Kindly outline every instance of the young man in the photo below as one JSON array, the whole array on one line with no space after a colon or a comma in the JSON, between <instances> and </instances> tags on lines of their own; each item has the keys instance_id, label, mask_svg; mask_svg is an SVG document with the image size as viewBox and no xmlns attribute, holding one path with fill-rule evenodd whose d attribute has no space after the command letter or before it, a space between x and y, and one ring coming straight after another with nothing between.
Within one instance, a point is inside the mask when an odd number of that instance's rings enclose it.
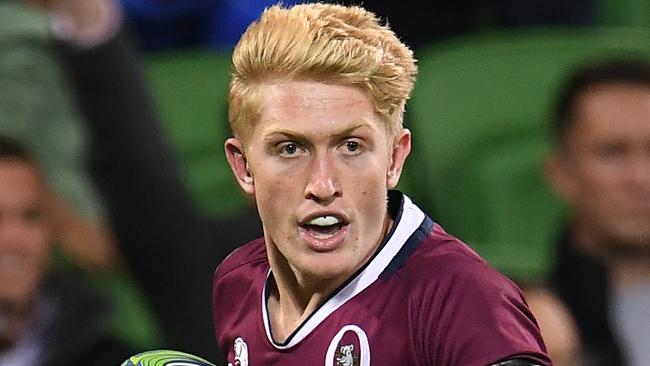
<instances>
[{"instance_id":1,"label":"young man","mask_svg":"<svg viewBox=\"0 0 650 366\"><path fill-rule=\"evenodd\" d=\"M575 71L568 81L559 100L554 127L556 145L548 166L552 185L570 208L570 220L559 245L559 257L552 283L575 318L582 341L586 365L646 365L650 364L650 255L650 62L634 59L612 59L585 66Z\"/></svg>"},{"instance_id":2,"label":"young man","mask_svg":"<svg viewBox=\"0 0 650 366\"><path fill-rule=\"evenodd\" d=\"M275 6L265 11L260 20L250 26L235 49L229 97L229 119L235 136L225 142L226 155L239 184L256 202L265 235L232 253L215 271L214 312L218 343L232 365L495 365L550 365L536 324L516 286L491 268L463 243L448 235L403 194L394 190L410 150L411 134L401 126L404 107L415 82L416 66L411 51L370 13L360 8L307 3L287 9Z\"/></svg>"}]
</instances>

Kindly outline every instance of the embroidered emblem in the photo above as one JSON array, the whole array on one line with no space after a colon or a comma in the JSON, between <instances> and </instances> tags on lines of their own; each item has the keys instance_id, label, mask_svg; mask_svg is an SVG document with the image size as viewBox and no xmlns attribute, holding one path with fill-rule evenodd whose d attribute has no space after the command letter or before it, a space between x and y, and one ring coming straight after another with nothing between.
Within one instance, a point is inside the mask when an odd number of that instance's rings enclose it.
<instances>
[{"instance_id":1,"label":"embroidered emblem","mask_svg":"<svg viewBox=\"0 0 650 366\"><path fill-rule=\"evenodd\" d=\"M248 357L248 349L247 345L244 340L240 337L235 340L233 349L234 351L234 363L228 363L228 366L249 366Z\"/></svg>"},{"instance_id":2,"label":"embroidered emblem","mask_svg":"<svg viewBox=\"0 0 650 366\"><path fill-rule=\"evenodd\" d=\"M334 336L328 347L326 355L325 366L370 366L370 348L368 338L365 332L359 327L355 325L346 325Z\"/></svg>"},{"instance_id":3,"label":"embroidered emblem","mask_svg":"<svg viewBox=\"0 0 650 366\"><path fill-rule=\"evenodd\" d=\"M355 358L353 355L354 345L352 344L341 346L339 350L336 355L337 366L355 366ZM358 365L358 356L356 359Z\"/></svg>"}]
</instances>

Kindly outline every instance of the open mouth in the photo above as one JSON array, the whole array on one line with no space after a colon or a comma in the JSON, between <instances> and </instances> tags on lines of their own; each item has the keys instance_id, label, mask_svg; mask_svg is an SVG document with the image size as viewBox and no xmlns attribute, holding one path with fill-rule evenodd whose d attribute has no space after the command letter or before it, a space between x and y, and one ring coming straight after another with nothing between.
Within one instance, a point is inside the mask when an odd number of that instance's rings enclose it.
<instances>
[{"instance_id":1,"label":"open mouth","mask_svg":"<svg viewBox=\"0 0 650 366\"><path fill-rule=\"evenodd\" d=\"M348 223L345 218L335 215L326 215L313 216L303 221L300 226L308 242L314 246L323 249L334 246L342 240L347 230L344 230Z\"/></svg>"},{"instance_id":2,"label":"open mouth","mask_svg":"<svg viewBox=\"0 0 650 366\"><path fill-rule=\"evenodd\" d=\"M334 235L342 228L343 224L336 224L334 225L326 226L308 225L302 226L311 233L310 234L318 238L328 238Z\"/></svg>"}]
</instances>

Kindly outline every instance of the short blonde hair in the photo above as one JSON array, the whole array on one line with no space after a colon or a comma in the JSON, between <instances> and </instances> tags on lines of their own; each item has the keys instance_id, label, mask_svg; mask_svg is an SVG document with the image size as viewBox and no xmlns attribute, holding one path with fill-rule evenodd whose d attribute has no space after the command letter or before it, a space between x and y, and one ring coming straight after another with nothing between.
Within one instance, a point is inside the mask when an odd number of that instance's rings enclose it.
<instances>
[{"instance_id":1,"label":"short blonde hair","mask_svg":"<svg viewBox=\"0 0 650 366\"><path fill-rule=\"evenodd\" d=\"M417 71L416 62L410 49L400 41L388 27L381 24L374 14L359 7L312 3L285 8L276 5L264 11L260 19L250 25L235 48L232 57L232 72L229 90L229 121L234 134L237 138L248 139L258 121L262 107L261 97L257 92L256 85L270 79L282 78L293 79L312 79L359 87L369 95L376 111L386 123L387 129L394 137L401 128L405 105L413 88Z\"/></svg>"}]
</instances>

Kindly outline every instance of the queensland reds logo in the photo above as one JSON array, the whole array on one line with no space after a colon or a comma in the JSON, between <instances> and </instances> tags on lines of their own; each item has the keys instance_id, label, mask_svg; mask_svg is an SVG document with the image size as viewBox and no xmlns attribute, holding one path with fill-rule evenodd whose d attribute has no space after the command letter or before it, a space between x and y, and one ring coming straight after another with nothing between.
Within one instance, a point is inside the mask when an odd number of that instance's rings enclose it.
<instances>
[{"instance_id":1,"label":"queensland reds logo","mask_svg":"<svg viewBox=\"0 0 650 366\"><path fill-rule=\"evenodd\" d=\"M235 341L233 346L234 356L234 363L228 363L228 366L249 366L248 355L248 347L245 341L239 336Z\"/></svg>"},{"instance_id":2,"label":"queensland reds logo","mask_svg":"<svg viewBox=\"0 0 650 366\"><path fill-rule=\"evenodd\" d=\"M370 349L368 339L366 333L359 327L355 325L346 325L336 334L330 343L326 355L325 366L370 366Z\"/></svg>"}]
</instances>

